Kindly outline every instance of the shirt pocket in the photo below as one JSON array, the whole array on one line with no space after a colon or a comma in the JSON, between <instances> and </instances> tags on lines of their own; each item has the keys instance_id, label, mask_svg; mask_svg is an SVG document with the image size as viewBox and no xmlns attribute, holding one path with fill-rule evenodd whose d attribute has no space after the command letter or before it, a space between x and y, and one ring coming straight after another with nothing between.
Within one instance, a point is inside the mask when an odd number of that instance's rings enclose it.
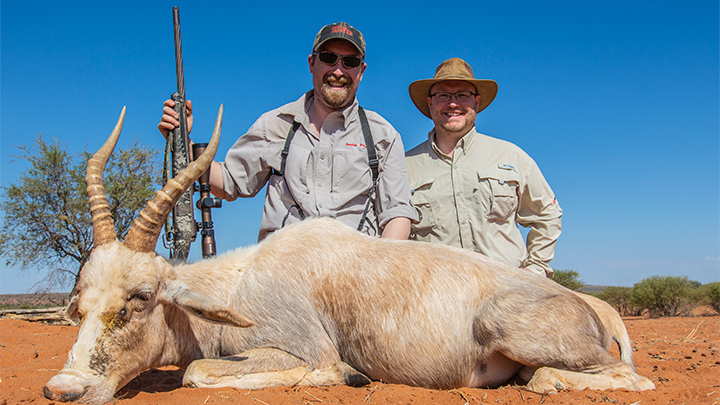
<instances>
[{"instance_id":1,"label":"shirt pocket","mask_svg":"<svg viewBox=\"0 0 720 405\"><path fill-rule=\"evenodd\" d=\"M434 178L420 180L411 186L412 203L415 208L419 222L412 224L412 233L417 232L435 227L437 224L437 214L434 206L437 201L435 197L435 192L433 189Z\"/></svg>"},{"instance_id":2,"label":"shirt pocket","mask_svg":"<svg viewBox=\"0 0 720 405\"><path fill-rule=\"evenodd\" d=\"M368 156L367 151L363 148L355 148L358 150L348 151L336 151L330 156L332 165L331 170L331 182L332 186L331 190L334 195L343 197L349 200L358 195L367 194L372 184L372 178L368 161ZM321 159L320 164L325 164L321 161L326 158L322 152L314 159ZM341 200L335 203L342 204Z\"/></svg>"},{"instance_id":3,"label":"shirt pocket","mask_svg":"<svg viewBox=\"0 0 720 405\"><path fill-rule=\"evenodd\" d=\"M501 173L495 176L490 176L478 174L480 182L489 185L490 189L489 209L487 214L488 220L500 222L508 222L513 215L517 212L519 199L518 196L519 178L513 172Z\"/></svg>"},{"instance_id":4,"label":"shirt pocket","mask_svg":"<svg viewBox=\"0 0 720 405\"><path fill-rule=\"evenodd\" d=\"M301 203L308 200L309 188L308 174L310 171L310 150L301 146L291 145L286 162L285 172L283 178L283 182L292 195L291 200ZM288 200L288 196L283 196L283 200ZM277 153L280 156L281 151ZM278 167L280 166L278 160Z\"/></svg>"}]
</instances>

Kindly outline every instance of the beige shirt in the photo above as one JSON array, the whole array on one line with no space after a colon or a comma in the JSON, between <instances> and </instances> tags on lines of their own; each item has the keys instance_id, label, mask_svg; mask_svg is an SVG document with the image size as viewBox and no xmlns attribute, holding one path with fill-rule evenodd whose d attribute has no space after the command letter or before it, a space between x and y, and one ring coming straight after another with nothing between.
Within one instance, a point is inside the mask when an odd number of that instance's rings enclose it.
<instances>
[{"instance_id":1,"label":"beige shirt","mask_svg":"<svg viewBox=\"0 0 720 405\"><path fill-rule=\"evenodd\" d=\"M253 197L267 184L266 197L259 239L263 239L271 232L301 220L299 210L294 205L296 201L306 217L318 216L335 218L352 227L357 228L368 200L372 197L365 224L362 231L370 235L380 235L383 227L394 217L415 218L415 211L411 204L402 140L398 132L388 122L375 112L365 110L372 134L379 163L378 189L370 196L372 177L367 151L359 119L357 99L344 110L333 112L324 120L320 134L311 131L307 112L313 100L313 91L309 91L299 99L262 115L228 152L222 165L225 188L229 201L239 197ZM281 152L294 119L301 124L290 145L284 176L272 175L272 169L280 170Z\"/></svg>"},{"instance_id":2,"label":"beige shirt","mask_svg":"<svg viewBox=\"0 0 720 405\"><path fill-rule=\"evenodd\" d=\"M561 232L562 211L552 191L533 159L514 144L477 133L474 128L458 142L452 158L442 153L434 143L435 130L429 132L429 140L406 153L406 158L412 194L412 201L418 212L420 222L412 224L411 239L428 242L446 244L476 251L514 266L525 268L552 278L553 271L549 264L554 254L555 243ZM527 248L517 224L530 228L527 238Z\"/></svg>"}]
</instances>

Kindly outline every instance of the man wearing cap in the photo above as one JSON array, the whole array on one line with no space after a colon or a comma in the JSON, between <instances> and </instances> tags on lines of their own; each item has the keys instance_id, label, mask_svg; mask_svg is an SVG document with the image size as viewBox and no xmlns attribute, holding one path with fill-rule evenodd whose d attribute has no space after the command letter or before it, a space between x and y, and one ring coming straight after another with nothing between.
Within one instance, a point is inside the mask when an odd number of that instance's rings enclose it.
<instances>
[{"instance_id":1,"label":"man wearing cap","mask_svg":"<svg viewBox=\"0 0 720 405\"><path fill-rule=\"evenodd\" d=\"M406 240L415 211L411 204L402 140L397 131L377 113L361 109L355 95L365 69L365 42L361 33L346 22L325 25L317 34L308 61L314 88L295 101L263 114L229 150L224 162L212 162L210 183L213 194L229 201L242 197L253 197L267 184L265 203L259 236L260 241L273 231L306 218L317 216L334 218L369 235ZM179 124L171 99L164 102L162 119L158 127L165 136ZM378 162L377 181L374 187L374 170L369 163L373 150ZM187 101L188 129L192 127L192 104ZM365 139L365 132L371 133L373 146ZM363 130L363 120L367 123L368 132Z\"/></svg>"},{"instance_id":2,"label":"man wearing cap","mask_svg":"<svg viewBox=\"0 0 720 405\"><path fill-rule=\"evenodd\" d=\"M446 244L475 251L515 266L552 278L553 270L549 264L554 254L555 243L561 232L561 210L552 191L533 159L514 144L478 133L475 126L476 114L488 106L496 96L498 87L496 81L475 79L471 67L460 58L452 58L439 65L432 79L414 81L409 87L410 96L416 107L426 116L433 120L435 127L429 134L427 141L407 152L406 157L413 202L419 214L419 222L412 225L411 238L420 241ZM526 246L517 225L529 228Z\"/></svg>"}]
</instances>

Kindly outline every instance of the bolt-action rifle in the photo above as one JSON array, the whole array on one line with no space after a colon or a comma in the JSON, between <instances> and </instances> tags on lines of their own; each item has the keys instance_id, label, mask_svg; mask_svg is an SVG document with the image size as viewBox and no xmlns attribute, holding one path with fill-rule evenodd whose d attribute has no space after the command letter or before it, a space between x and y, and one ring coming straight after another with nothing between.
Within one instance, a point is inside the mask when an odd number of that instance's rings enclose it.
<instances>
[{"instance_id":1,"label":"bolt-action rifle","mask_svg":"<svg viewBox=\"0 0 720 405\"><path fill-rule=\"evenodd\" d=\"M187 260L191 243L196 240L198 228L202 227L202 246L203 258L211 257L216 255L215 241L210 209L221 207L221 200L210 196L209 174L210 168L200 177L200 186L196 184L188 189L178 201L165 225L164 245L170 251L169 258L183 261ZM178 114L179 126L167 136L163 177L163 184L167 183L168 179L175 176L182 170L195 158L201 154L207 144L194 144L193 153L189 150L189 139L188 135L182 49L179 15L179 7L173 7L173 19L177 88L177 92L173 93L171 98L175 103L174 111ZM192 201L194 191L200 191L201 198L197 203L197 207L202 213L202 223L195 223ZM170 154L172 162L167 162Z\"/></svg>"}]
</instances>

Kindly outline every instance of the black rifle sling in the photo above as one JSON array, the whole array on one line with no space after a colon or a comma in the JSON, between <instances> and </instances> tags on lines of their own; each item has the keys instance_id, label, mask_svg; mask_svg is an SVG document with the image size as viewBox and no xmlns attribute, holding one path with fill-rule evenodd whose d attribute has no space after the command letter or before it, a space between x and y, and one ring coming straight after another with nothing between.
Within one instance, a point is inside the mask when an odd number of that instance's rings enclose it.
<instances>
[{"instance_id":1,"label":"black rifle sling","mask_svg":"<svg viewBox=\"0 0 720 405\"><path fill-rule=\"evenodd\" d=\"M366 219L372 195L376 188L379 172L379 164L374 147L374 143L368 121L364 109L358 106L358 113L365 142L368 155L368 159L372 174L372 186L370 190L368 199L362 217L356 230L361 231ZM285 141L284 148L281 153L281 163L279 171L273 169L272 174L279 175L284 177L285 173L286 162L291 142L296 132L300 126L300 122L294 121L292 126L289 131ZM301 220L305 218L305 214L295 199L291 192L286 179L286 184L294 203L292 207L296 207L301 218ZM289 211L282 223L283 226L289 214ZM371 223L367 224L374 230L375 230Z\"/></svg>"},{"instance_id":2,"label":"black rifle sling","mask_svg":"<svg viewBox=\"0 0 720 405\"><path fill-rule=\"evenodd\" d=\"M281 153L281 161L280 172L274 173L279 175L284 176L287 157L289 153L289 148L292 140L296 132L299 128L301 124L297 121L293 121L293 124L289 131L285 141L284 148Z\"/></svg>"},{"instance_id":3,"label":"black rifle sling","mask_svg":"<svg viewBox=\"0 0 720 405\"><path fill-rule=\"evenodd\" d=\"M295 199L285 176L285 168L291 142L294 136L301 124L295 120L293 123L286 137L284 147L281 153L281 163L279 172L273 169L272 175L273 174L282 176L285 182L286 186L294 204L290 208L296 207L301 220L305 220L305 213ZM285 227L285 223L291 213L289 209L288 212L283 219L281 226Z\"/></svg>"},{"instance_id":4,"label":"black rifle sling","mask_svg":"<svg viewBox=\"0 0 720 405\"><path fill-rule=\"evenodd\" d=\"M364 109L361 107L358 108L358 114L360 119L362 131L365 139L365 142L368 155L368 159L372 174L372 184L363 214L357 228L358 231L361 231L366 219L372 195L375 190L377 183L379 162L377 158L374 146L374 143L369 125ZM376 231L371 223L367 223L371 228Z\"/></svg>"}]
</instances>

